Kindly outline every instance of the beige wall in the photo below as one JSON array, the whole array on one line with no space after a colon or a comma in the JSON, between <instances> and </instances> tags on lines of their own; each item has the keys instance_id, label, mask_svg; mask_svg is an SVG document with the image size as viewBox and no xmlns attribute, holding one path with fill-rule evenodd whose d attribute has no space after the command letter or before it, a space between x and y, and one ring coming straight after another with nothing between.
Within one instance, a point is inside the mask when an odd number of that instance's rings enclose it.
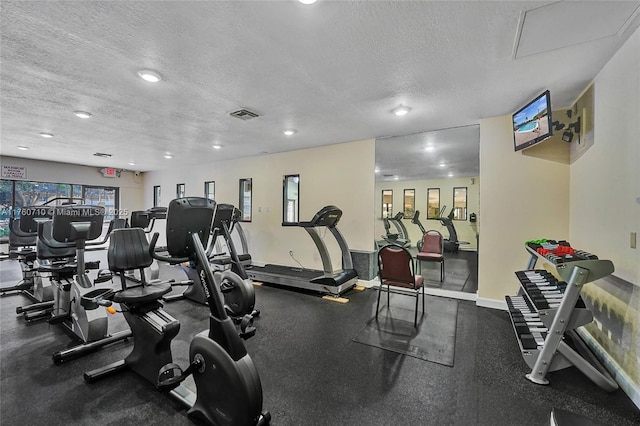
<instances>
[{"instance_id":1,"label":"beige wall","mask_svg":"<svg viewBox=\"0 0 640 426\"><path fill-rule=\"evenodd\" d=\"M635 201L640 195L640 29L634 34L603 69L594 81L595 99L594 124L594 144L571 168L571 186L570 235L576 247L582 247L602 257L614 261L617 276L640 285L640 249L630 249L630 232L640 233L640 205Z\"/></svg>"},{"instance_id":2,"label":"beige wall","mask_svg":"<svg viewBox=\"0 0 640 426\"><path fill-rule=\"evenodd\" d=\"M289 174L300 174L300 217L302 221L310 220L315 213L326 205L333 204L343 210L343 216L338 226L351 249L372 251L374 230L373 218L370 213L373 209L375 146L373 139L289 152L222 162L214 162L185 169L179 168L147 173L145 179L145 205L151 206L153 202L153 185L161 185L161 204L166 206L175 195L176 183L186 183L186 196L203 196L204 181L215 180L216 202L238 205L238 180L242 178L252 178L253 222L243 224L252 258L257 262L297 266L288 254L293 249L295 258L307 268L322 269L320 257L310 236L300 227L282 227L282 176ZM331 235L327 232L324 239L332 257L334 269L340 269L340 252Z\"/></svg>"},{"instance_id":3,"label":"beige wall","mask_svg":"<svg viewBox=\"0 0 640 426\"><path fill-rule=\"evenodd\" d=\"M5 165L12 165L26 167L27 175L26 179L15 179L19 180L49 182L116 187L120 188L120 209L129 217L131 211L144 209L143 196L143 175L137 176L132 172L123 171L120 178L106 178L98 171L101 168L56 162L52 162L11 157L0 157L0 164Z\"/></svg>"},{"instance_id":4,"label":"beige wall","mask_svg":"<svg viewBox=\"0 0 640 426\"><path fill-rule=\"evenodd\" d=\"M448 230L436 220L427 220L426 216L427 208L427 188L440 188L440 206L447 206L445 215L449 213L453 205L453 187L467 187L467 214L474 212L478 215L479 207L479 180L476 176L471 184L471 178L454 178L434 180L392 181L376 182L375 191L375 207L374 211L375 231L375 236L378 240L385 232L384 225L381 218L382 204L382 191L388 189L393 190L393 211L394 215L403 209L403 199L404 189L415 189L416 204L415 208L421 212L420 221L426 230L435 229L443 233L444 237L448 238ZM454 221L454 225L460 241L466 241L471 244L459 246L464 250L476 250L476 230L479 225L477 221L476 227L468 221ZM419 227L411 222L410 217L403 220L413 247L422 237ZM393 224L391 230L395 232Z\"/></svg>"},{"instance_id":5,"label":"beige wall","mask_svg":"<svg viewBox=\"0 0 640 426\"><path fill-rule=\"evenodd\" d=\"M515 294L519 286L513 272L525 269L529 257L524 248L524 241L541 238L569 239L569 165L554 162L524 155L520 152L514 152L511 116L484 118L480 122L480 209L478 217L482 226L479 242L479 282L478 299L489 299L504 305L504 295Z\"/></svg>"}]
</instances>

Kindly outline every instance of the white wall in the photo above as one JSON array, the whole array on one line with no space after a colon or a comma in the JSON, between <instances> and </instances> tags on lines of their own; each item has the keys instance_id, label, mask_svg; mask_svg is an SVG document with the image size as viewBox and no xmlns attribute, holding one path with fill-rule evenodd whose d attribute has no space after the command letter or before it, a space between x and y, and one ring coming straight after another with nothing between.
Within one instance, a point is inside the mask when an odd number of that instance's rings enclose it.
<instances>
[{"instance_id":1,"label":"white wall","mask_svg":"<svg viewBox=\"0 0 640 426\"><path fill-rule=\"evenodd\" d=\"M403 195L405 189L415 189L415 209L420 211L420 221L426 230L435 229L443 233L444 237L448 239L448 231L439 221L426 219L427 207L427 188L440 188L440 206L447 206L445 215L449 213L453 205L453 187L467 187L467 209L468 215L474 212L478 215L479 207L479 180L476 176L471 184L471 178L455 178L432 180L390 181L376 182L375 191L375 207L374 211L375 229L375 235L378 240L385 232L384 225L381 218L382 204L382 190L393 190L393 214L403 210ZM468 221L459 221L455 220L454 225L460 241L466 241L471 244L459 246L463 250L477 250L476 230L479 230L479 223L473 224ZM411 223L411 218L405 218L403 222L408 231L412 247L423 237L417 225ZM392 232L396 232L392 224Z\"/></svg>"},{"instance_id":2,"label":"white wall","mask_svg":"<svg viewBox=\"0 0 640 426\"><path fill-rule=\"evenodd\" d=\"M297 265L289 255L289 250L293 250L295 258L307 268L322 269L322 262L313 242L306 231L298 227L282 227L283 175L300 174L300 220L307 221L325 205L334 204L344 212L338 227L344 235L350 248L357 250L373 250L374 225L372 216L374 183L375 141L365 140L277 154L204 164L187 168L173 168L161 171L147 173L145 179L145 205L151 206L153 202L153 185L161 185L161 204L166 206L176 193L176 183L186 183L186 196L204 196L204 181L215 181L216 202L238 205L238 180L242 178L252 178L253 222L241 224L247 236L250 254L255 262L274 263L293 266ZM328 231L324 240L331 254L334 269L340 269L340 251Z\"/></svg>"},{"instance_id":3,"label":"white wall","mask_svg":"<svg viewBox=\"0 0 640 426\"><path fill-rule=\"evenodd\" d=\"M616 269L615 275L626 280L640 285L640 248L630 249L630 232L640 233L640 205L636 201L636 197L640 197L640 30L636 30L635 34L627 41L594 80L595 98L594 125L594 144L571 168L571 183L570 236L576 247L582 247L604 258L612 260Z\"/></svg>"},{"instance_id":4,"label":"white wall","mask_svg":"<svg viewBox=\"0 0 640 426\"><path fill-rule=\"evenodd\" d=\"M513 272L525 269L529 258L523 245L527 240L544 238L553 239L569 239L569 165L563 164L524 155L520 152L514 152L511 116L485 118L480 121L480 211L478 217L481 222L481 229L478 252L479 258L478 297L504 303L504 295L517 293L519 285Z\"/></svg>"},{"instance_id":5,"label":"white wall","mask_svg":"<svg viewBox=\"0 0 640 426\"><path fill-rule=\"evenodd\" d=\"M49 182L116 187L120 188L120 208L129 218L132 211L145 209L143 201L143 175L137 176L132 172L122 172L121 177L111 178L104 177L97 167L85 166L65 163L26 159L14 157L0 157L0 164L5 165L12 165L26 167L27 175L26 179L14 179L18 180Z\"/></svg>"}]
</instances>

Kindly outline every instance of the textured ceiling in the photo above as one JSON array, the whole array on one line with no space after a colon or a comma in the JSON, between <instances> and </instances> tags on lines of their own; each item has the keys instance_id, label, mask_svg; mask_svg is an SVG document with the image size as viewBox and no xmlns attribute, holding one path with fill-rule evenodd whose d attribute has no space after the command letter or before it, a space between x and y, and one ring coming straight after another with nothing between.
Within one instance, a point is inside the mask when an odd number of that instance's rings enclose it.
<instances>
[{"instance_id":1,"label":"textured ceiling","mask_svg":"<svg viewBox=\"0 0 640 426\"><path fill-rule=\"evenodd\" d=\"M586 42L514 59L514 47L524 12L553 3L524 1L483 2L373 1L334 2L322 0L308 7L295 1L135 1L117 2L1 1L0 95L1 155L32 158L145 171L285 151L377 137L377 166L385 173L399 174L391 168L408 164L407 154L424 140L416 136L392 137L461 127L467 131L442 131L431 134L434 143L449 143L447 164L461 164L460 170L449 169L458 177L478 174L478 123L481 118L509 114L545 89L550 89L554 110L570 105L640 23L635 12L640 2L606 2L610 11L619 9L633 18L624 31ZM164 79L156 84L145 82L135 74L142 68L155 69ZM261 116L244 122L228 113L246 107ZM409 178L438 176L443 170L420 166ZM400 104L412 107L410 114L398 118L389 112ZM94 117L84 120L74 117L73 110L89 111ZM280 131L292 127L298 132L289 138ZM95 151L113 154L109 159L94 157ZM588 28L598 28L600 19L595 15ZM39 132L53 133L53 139L40 138ZM163 159L164 152L172 152L174 159ZM471 140L460 140L471 129ZM29 146L29 151L18 151L18 145ZM580 1L568 5L580 9ZM224 147L213 151L214 142ZM470 149L476 161L469 161Z\"/></svg>"}]
</instances>

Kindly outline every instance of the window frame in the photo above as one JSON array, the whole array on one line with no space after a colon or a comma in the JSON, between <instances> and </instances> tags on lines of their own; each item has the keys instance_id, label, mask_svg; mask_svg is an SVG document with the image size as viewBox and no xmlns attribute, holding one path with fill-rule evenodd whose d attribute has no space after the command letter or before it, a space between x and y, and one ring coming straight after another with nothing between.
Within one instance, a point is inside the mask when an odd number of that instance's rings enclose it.
<instances>
[{"instance_id":1,"label":"window frame","mask_svg":"<svg viewBox=\"0 0 640 426\"><path fill-rule=\"evenodd\" d=\"M283 190L282 209L283 207L282 216L282 226L297 226L300 220L299 211L300 213L300 175L298 174L283 175ZM291 183L290 178L296 186L296 199L288 198L289 195L290 183ZM291 201L295 202L294 220L289 220L288 216L290 200Z\"/></svg>"},{"instance_id":2,"label":"window frame","mask_svg":"<svg viewBox=\"0 0 640 426\"><path fill-rule=\"evenodd\" d=\"M467 214L468 206L468 189L465 185L465 187L453 187L453 205L454 213L453 220L464 221L468 220L468 212ZM456 204L456 190L464 190L464 207L458 207ZM458 209L462 209L462 215L460 214Z\"/></svg>"},{"instance_id":3,"label":"window frame","mask_svg":"<svg viewBox=\"0 0 640 426\"><path fill-rule=\"evenodd\" d=\"M205 181L204 184L204 197L212 200L215 201L215 181ZM213 187L213 191L209 191L209 187L211 186ZM209 193L211 193L213 198L209 198Z\"/></svg>"},{"instance_id":4,"label":"window frame","mask_svg":"<svg viewBox=\"0 0 640 426\"><path fill-rule=\"evenodd\" d=\"M403 192L403 213L405 218L412 218L415 212L416 199L415 194L415 189L404 189ZM407 209L407 204L408 192L412 192L411 198L412 197L413 199L410 209L411 210Z\"/></svg>"},{"instance_id":5,"label":"window frame","mask_svg":"<svg viewBox=\"0 0 640 426\"><path fill-rule=\"evenodd\" d=\"M393 217L393 189L383 189L381 195L381 219L389 218ZM391 203L385 203L385 192L389 192L390 193L386 195L389 195L391 199ZM386 204L387 208L384 208ZM386 217L385 213L387 213Z\"/></svg>"},{"instance_id":6,"label":"window frame","mask_svg":"<svg viewBox=\"0 0 640 426\"><path fill-rule=\"evenodd\" d=\"M436 219L439 217L440 213L441 200L440 199L440 188L428 188L427 191L427 211L426 218L429 219ZM437 207L433 215L431 213L430 198L430 194L432 191L437 192Z\"/></svg>"},{"instance_id":7,"label":"window frame","mask_svg":"<svg viewBox=\"0 0 640 426\"><path fill-rule=\"evenodd\" d=\"M240 178L239 181L239 201L238 206L241 212L239 222L252 222L252 178ZM247 197L242 195L248 193L248 216L247 213L247 207L245 204L247 200ZM244 186L248 185L248 191L245 187L243 190L243 184Z\"/></svg>"}]
</instances>

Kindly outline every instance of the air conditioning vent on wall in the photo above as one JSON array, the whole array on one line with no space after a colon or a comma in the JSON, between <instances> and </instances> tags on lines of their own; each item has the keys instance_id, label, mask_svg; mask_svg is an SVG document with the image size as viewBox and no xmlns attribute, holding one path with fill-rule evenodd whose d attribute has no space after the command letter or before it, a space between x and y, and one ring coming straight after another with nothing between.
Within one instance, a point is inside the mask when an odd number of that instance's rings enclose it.
<instances>
[{"instance_id":1,"label":"air conditioning vent on wall","mask_svg":"<svg viewBox=\"0 0 640 426\"><path fill-rule=\"evenodd\" d=\"M229 114L232 116L243 120L247 120L258 117L260 116L256 113L246 109L240 109Z\"/></svg>"}]
</instances>

